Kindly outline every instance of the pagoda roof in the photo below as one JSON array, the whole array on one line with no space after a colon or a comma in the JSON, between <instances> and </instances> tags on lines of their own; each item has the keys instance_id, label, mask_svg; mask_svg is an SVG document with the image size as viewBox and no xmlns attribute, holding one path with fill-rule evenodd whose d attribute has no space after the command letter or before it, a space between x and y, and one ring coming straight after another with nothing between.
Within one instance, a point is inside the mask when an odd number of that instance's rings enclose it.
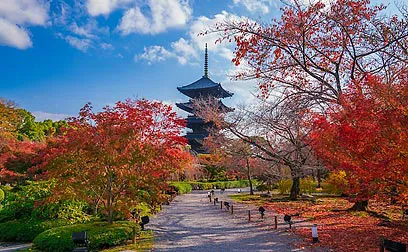
<instances>
[{"instance_id":1,"label":"pagoda roof","mask_svg":"<svg viewBox=\"0 0 408 252\"><path fill-rule=\"evenodd\" d=\"M177 87L178 90L185 95L190 97L191 98L197 98L201 96L211 96L219 98L231 97L234 94L224 89L223 88L220 83L216 83L209 78L208 76L204 75L202 78L188 85L180 87Z\"/></svg>"},{"instance_id":2,"label":"pagoda roof","mask_svg":"<svg viewBox=\"0 0 408 252\"><path fill-rule=\"evenodd\" d=\"M184 137L188 139L189 140L199 140L197 141L201 140L206 139L204 138L208 137L209 133L198 133L188 132Z\"/></svg>"},{"instance_id":3,"label":"pagoda roof","mask_svg":"<svg viewBox=\"0 0 408 252\"><path fill-rule=\"evenodd\" d=\"M191 99L189 102L181 103L176 103L176 106L181 109L189 113L193 113L194 111L193 101L192 103ZM219 101L219 110L227 112L229 112L233 111L233 109L223 104L222 101Z\"/></svg>"}]
</instances>

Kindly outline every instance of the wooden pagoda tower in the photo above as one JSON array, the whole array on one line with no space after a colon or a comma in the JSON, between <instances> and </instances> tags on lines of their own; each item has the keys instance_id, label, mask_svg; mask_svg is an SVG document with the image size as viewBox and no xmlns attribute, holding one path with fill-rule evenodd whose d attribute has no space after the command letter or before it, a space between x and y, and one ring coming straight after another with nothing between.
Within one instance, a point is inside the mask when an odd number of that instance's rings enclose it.
<instances>
[{"instance_id":1,"label":"wooden pagoda tower","mask_svg":"<svg viewBox=\"0 0 408 252\"><path fill-rule=\"evenodd\" d=\"M192 132L187 132L186 137L193 153L200 154L207 153L202 143L205 138L209 136L209 129L212 125L211 121L206 123L205 121L194 114L193 103L194 99L210 97L217 99L219 102L219 107L225 111L231 111L232 109L224 105L221 100L223 98L230 97L234 94L227 91L222 87L220 83L217 83L211 80L208 75L208 56L207 43L205 50L204 75L198 80L188 85L177 88L180 92L190 98L188 102L182 103L176 103L176 106L185 111L191 114L187 116L187 128L191 128Z\"/></svg>"}]
</instances>

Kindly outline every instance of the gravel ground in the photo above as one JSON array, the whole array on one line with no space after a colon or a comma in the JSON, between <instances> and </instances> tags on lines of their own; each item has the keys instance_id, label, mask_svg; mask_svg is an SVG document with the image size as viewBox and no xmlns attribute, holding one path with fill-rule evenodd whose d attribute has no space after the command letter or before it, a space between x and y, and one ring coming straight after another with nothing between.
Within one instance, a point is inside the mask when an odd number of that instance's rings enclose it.
<instances>
[{"instance_id":1,"label":"gravel ground","mask_svg":"<svg viewBox=\"0 0 408 252\"><path fill-rule=\"evenodd\" d=\"M273 230L270 224L260 219L255 209L249 209L251 206L239 204L234 204L234 215L224 209L221 211L219 202L216 207L208 201L207 195L207 191L194 191L193 193L177 196L173 202L168 206L164 206L162 211L154 217L148 227L155 231L154 251L202 251L278 251L282 252L287 251L302 251L293 247L293 243L297 241L298 238L290 232L285 231L286 227L280 226L278 230ZM236 193L238 190L228 190L222 195L217 189L215 197L217 197L221 200L228 200L227 195L232 192ZM251 223L248 222L248 208L253 214Z\"/></svg>"}]
</instances>

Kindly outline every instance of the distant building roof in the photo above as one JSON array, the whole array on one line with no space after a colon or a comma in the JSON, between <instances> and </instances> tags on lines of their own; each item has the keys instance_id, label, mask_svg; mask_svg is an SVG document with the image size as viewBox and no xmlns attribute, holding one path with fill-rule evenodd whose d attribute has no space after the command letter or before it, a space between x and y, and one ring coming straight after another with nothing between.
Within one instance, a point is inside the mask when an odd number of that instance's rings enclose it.
<instances>
[{"instance_id":1,"label":"distant building roof","mask_svg":"<svg viewBox=\"0 0 408 252\"><path fill-rule=\"evenodd\" d=\"M197 98L201 96L213 96L219 98L231 97L234 94L224 89L223 88L220 83L216 83L209 78L205 76L202 77L202 78L188 85L176 88L180 91L180 92L187 96L191 98Z\"/></svg>"},{"instance_id":2,"label":"distant building roof","mask_svg":"<svg viewBox=\"0 0 408 252\"><path fill-rule=\"evenodd\" d=\"M189 102L181 103L176 103L176 106L181 109L189 113L194 113L194 106L190 99L190 101ZM218 101L219 105L219 110L225 112L229 112L233 111L233 109L223 104L222 101Z\"/></svg>"}]
</instances>

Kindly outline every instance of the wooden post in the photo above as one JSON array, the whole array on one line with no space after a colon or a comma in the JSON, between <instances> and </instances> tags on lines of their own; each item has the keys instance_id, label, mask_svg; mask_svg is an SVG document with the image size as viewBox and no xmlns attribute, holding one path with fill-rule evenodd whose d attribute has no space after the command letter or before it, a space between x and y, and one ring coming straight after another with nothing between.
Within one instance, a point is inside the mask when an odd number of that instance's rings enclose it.
<instances>
[{"instance_id":1,"label":"wooden post","mask_svg":"<svg viewBox=\"0 0 408 252\"><path fill-rule=\"evenodd\" d=\"M274 216L274 228L277 229L277 223L278 225L277 217L278 216Z\"/></svg>"},{"instance_id":2,"label":"wooden post","mask_svg":"<svg viewBox=\"0 0 408 252\"><path fill-rule=\"evenodd\" d=\"M231 205L231 214L233 214L233 205Z\"/></svg>"},{"instance_id":3,"label":"wooden post","mask_svg":"<svg viewBox=\"0 0 408 252\"><path fill-rule=\"evenodd\" d=\"M220 209L222 209L223 203L223 201L220 201Z\"/></svg>"},{"instance_id":4,"label":"wooden post","mask_svg":"<svg viewBox=\"0 0 408 252\"><path fill-rule=\"evenodd\" d=\"M132 240L133 244L136 244L136 227L133 227L132 230Z\"/></svg>"},{"instance_id":5,"label":"wooden post","mask_svg":"<svg viewBox=\"0 0 408 252\"><path fill-rule=\"evenodd\" d=\"M379 251L381 252L385 252L384 243L384 237L381 236L380 238L379 247Z\"/></svg>"},{"instance_id":6,"label":"wooden post","mask_svg":"<svg viewBox=\"0 0 408 252\"><path fill-rule=\"evenodd\" d=\"M251 222L251 214L249 209L248 212L248 222Z\"/></svg>"}]
</instances>

